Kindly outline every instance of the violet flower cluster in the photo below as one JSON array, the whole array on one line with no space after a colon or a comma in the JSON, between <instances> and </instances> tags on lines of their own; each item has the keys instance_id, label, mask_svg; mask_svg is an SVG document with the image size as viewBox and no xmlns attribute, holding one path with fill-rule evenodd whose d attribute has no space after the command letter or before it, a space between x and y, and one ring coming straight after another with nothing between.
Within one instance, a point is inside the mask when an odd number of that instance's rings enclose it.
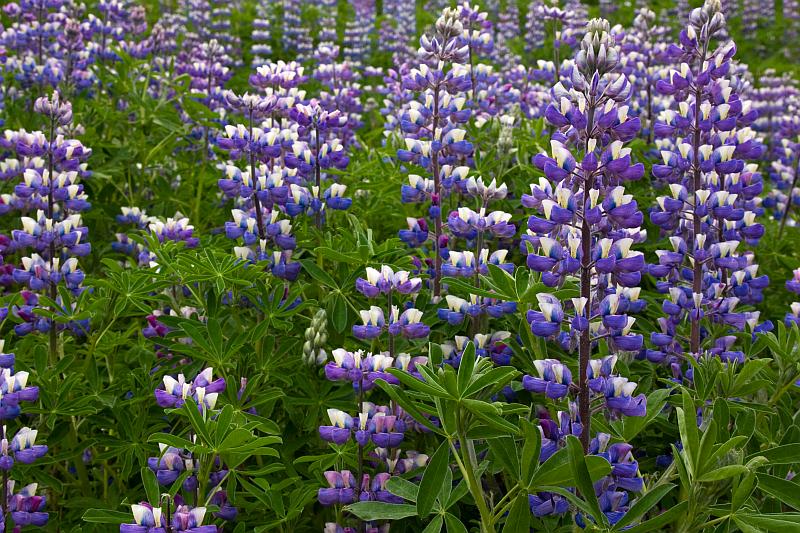
<instances>
[{"instance_id":1,"label":"violet flower cluster","mask_svg":"<svg viewBox=\"0 0 800 533\"><path fill-rule=\"evenodd\" d=\"M139 235L148 235L155 238L161 243L168 241L178 243L182 243L188 248L194 248L198 246L199 238L194 235L194 227L190 223L189 219L178 212L172 217L162 218L147 215L145 211L137 207L121 207L121 214L116 217L117 222L134 230L138 230ZM135 238L131 233L115 233L116 241L111 244L111 249L126 256L136 257L136 263L142 267L151 267L156 266L156 255L139 239Z\"/></svg>"},{"instance_id":2,"label":"violet flower cluster","mask_svg":"<svg viewBox=\"0 0 800 533\"><path fill-rule=\"evenodd\" d=\"M366 400L366 395L376 387L375 381L380 379L392 384L399 384L399 380L387 371L393 368L419 378L417 366L427 364L427 357L413 357L406 353L398 353L396 347L399 337L411 341L427 337L430 328L420 321L423 313L408 303L401 315L399 305L403 297L413 298L422 287L422 279L412 277L405 271L396 272L386 265L379 270L367 268L367 278L358 278L355 288L369 299L383 298L391 316L387 324L382 307L373 306L367 311L361 312L365 324L352 326L355 338L372 341L373 346L381 346L383 333L388 333L387 351L367 353L340 348L332 351L332 359L323 367L327 380L350 384L356 394L356 416L339 409L327 409L330 423L319 427L319 437L335 446L344 446L355 442L358 470L355 474L349 470L333 470L323 473L328 486L318 490L318 500L323 506L344 505L358 501L377 501L389 503L402 503L403 499L386 490L386 484L392 476L412 472L426 465L429 456L410 450L400 451L408 433L427 430L393 402L390 406L375 404Z\"/></svg>"},{"instance_id":3,"label":"violet flower cluster","mask_svg":"<svg viewBox=\"0 0 800 533\"><path fill-rule=\"evenodd\" d=\"M197 507L197 501L206 501L220 508L213 517L227 521L235 520L238 510L230 504L226 493L220 486L228 475L228 470L218 457L213 458L212 468L207 468L187 450L161 444L159 456L148 458L148 467L153 471L159 484L168 487L184 476L181 487L185 494L190 495L195 503L194 507L185 504L181 495L175 495L174 515L171 519L168 513L172 512L171 502L167 501L163 510L156 510L145 504L134 506L134 524L121 525L120 531L157 531L161 520L165 526L172 525L174 531L188 531L199 533L206 531L216 531L216 526L201 526L205 516L205 507ZM225 390L226 383L223 378L213 379L213 369L205 368L189 382L182 373L175 377L167 375L163 377L162 384L154 390L157 405L166 409L177 409L188 403L204 412L214 412L219 394ZM157 529L135 529L134 526L145 526ZM207 475L209 479L201 481L198 475Z\"/></svg>"},{"instance_id":4,"label":"violet flower cluster","mask_svg":"<svg viewBox=\"0 0 800 533\"><path fill-rule=\"evenodd\" d=\"M590 442L586 453L603 457L611 464L611 474L595 482L594 487L601 511L612 525L617 523L629 509L634 494L643 491L644 482L638 467L638 463L633 454L633 446L624 442L612 442L611 436L605 433L597 433ZM542 443L539 462L544 462L563 447L565 438L570 435L580 436L585 430L577 418L577 405L570 403L568 411L559 411L554 420L547 411L542 410L539 414ZM532 514L537 517L565 515L571 509L568 500L559 494L548 492L529 494L529 503ZM578 513L574 519L580 527L585 528L588 521L596 522L597 518Z\"/></svg>"}]
</instances>

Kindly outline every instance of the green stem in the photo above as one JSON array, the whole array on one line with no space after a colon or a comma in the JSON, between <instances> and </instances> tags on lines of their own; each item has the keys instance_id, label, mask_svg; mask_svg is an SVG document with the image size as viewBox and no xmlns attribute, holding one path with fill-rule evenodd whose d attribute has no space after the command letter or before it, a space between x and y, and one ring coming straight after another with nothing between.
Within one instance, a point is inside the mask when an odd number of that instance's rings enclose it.
<instances>
[{"instance_id":1,"label":"green stem","mask_svg":"<svg viewBox=\"0 0 800 533\"><path fill-rule=\"evenodd\" d=\"M458 434L464 467L462 467L462 473L466 475L467 482L471 493L475 501L479 511L481 524L481 531L485 533L493 532L494 528L493 524L494 518L488 507L482 487L475 473L477 469L477 461L473 444L471 440L467 439L463 424L459 419L458 430Z\"/></svg>"}]
</instances>

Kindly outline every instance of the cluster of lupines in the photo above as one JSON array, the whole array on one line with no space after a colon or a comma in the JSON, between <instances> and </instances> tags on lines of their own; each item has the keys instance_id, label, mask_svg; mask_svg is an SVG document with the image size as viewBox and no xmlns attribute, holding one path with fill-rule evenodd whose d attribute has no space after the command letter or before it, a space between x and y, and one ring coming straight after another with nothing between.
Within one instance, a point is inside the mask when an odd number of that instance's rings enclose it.
<instances>
[{"instance_id":1,"label":"cluster of lupines","mask_svg":"<svg viewBox=\"0 0 800 533\"><path fill-rule=\"evenodd\" d=\"M225 96L229 105L243 114L246 124L228 125L216 143L224 150L228 151L232 160L245 162L244 170L232 162L225 166L223 178L218 181L225 198L234 200L233 220L225 223L226 236L237 241L241 239L244 245L235 247L235 254L242 260L251 262L268 261L271 272L279 278L294 280L299 273L300 264L291 261L292 252L296 246L291 221L281 217L295 192L297 169L288 169L283 162L286 154L292 150L295 140L291 132L273 128L266 131L256 125L274 111L278 102L274 95L262 96L247 94L240 97L228 91Z\"/></svg>"},{"instance_id":2,"label":"cluster of lupines","mask_svg":"<svg viewBox=\"0 0 800 533\"><path fill-rule=\"evenodd\" d=\"M319 17L317 23L320 29L317 38L317 44L316 48L328 47L332 47L337 45L339 41L337 31L337 25L336 21L337 15L337 0L321 0L319 3Z\"/></svg>"},{"instance_id":3,"label":"cluster of lupines","mask_svg":"<svg viewBox=\"0 0 800 533\"><path fill-rule=\"evenodd\" d=\"M785 52L787 57L793 57L798 51L798 38L800 38L800 2L797 0L783 0L782 4L782 8L784 27L784 36L783 41L786 46Z\"/></svg>"},{"instance_id":4,"label":"cluster of lupines","mask_svg":"<svg viewBox=\"0 0 800 533\"><path fill-rule=\"evenodd\" d=\"M361 66L364 60L370 52L372 35L375 28L375 0L351 0L351 4L354 12L354 17L346 23L342 44L344 59L355 66Z\"/></svg>"},{"instance_id":5,"label":"cluster of lupines","mask_svg":"<svg viewBox=\"0 0 800 533\"><path fill-rule=\"evenodd\" d=\"M494 39L492 29L492 25L487 12L481 11L478 5L471 6L466 1L456 9L462 26L461 46L467 46L468 72L470 80L470 105L475 108L476 113L480 112L480 102L488 103L486 92L493 79L492 74L492 66L478 63L477 62L481 57L490 55L494 49ZM452 57L454 75L464 69L457 57Z\"/></svg>"},{"instance_id":6,"label":"cluster of lupines","mask_svg":"<svg viewBox=\"0 0 800 533\"><path fill-rule=\"evenodd\" d=\"M545 28L544 21L541 16L541 7L543 4L543 0L531 0L529 4L525 19L525 33L524 46L526 54L532 54L537 50L544 46L545 36Z\"/></svg>"},{"instance_id":7,"label":"cluster of lupines","mask_svg":"<svg viewBox=\"0 0 800 533\"><path fill-rule=\"evenodd\" d=\"M776 188L770 191L770 196L764 200L764 207L773 208L774 215L780 222L779 236L781 235L786 225L795 226L797 222L792 215L792 208L797 206L800 201L800 190L798 190L798 178L800 178L800 134L780 139L780 145L773 150L773 154L776 158L772 162L770 176Z\"/></svg>"},{"instance_id":8,"label":"cluster of lupines","mask_svg":"<svg viewBox=\"0 0 800 533\"><path fill-rule=\"evenodd\" d=\"M117 47L139 53L143 51L142 47L135 44L147 29L146 15L144 6L135 5L117 0L101 0L97 6L100 16L89 14L83 26L85 30L90 30L96 41L96 49L95 54L99 62L115 61L119 59L116 49Z\"/></svg>"},{"instance_id":9,"label":"cluster of lupines","mask_svg":"<svg viewBox=\"0 0 800 533\"><path fill-rule=\"evenodd\" d=\"M779 236L787 224L793 227L796 223L792 214L792 209L800 199L800 191L795 192L798 184L798 164L800 164L800 120L797 116L797 111L800 106L800 92L795 81L787 76L777 76L774 71L768 70L759 79L760 85L754 92L754 108L759 112L759 117L754 124L754 128L765 135L771 145L766 157L771 160L770 177L774 186L763 202L763 206L772 210L774 218L780 221Z\"/></svg>"},{"instance_id":10,"label":"cluster of lupines","mask_svg":"<svg viewBox=\"0 0 800 533\"><path fill-rule=\"evenodd\" d=\"M64 81L64 65L61 60L61 55L55 50L59 45L59 40L69 41L74 38L82 38L71 32L76 27L72 21L67 25L68 16L64 9L66 3L61 0L50 1L44 0L26 0L18 4L14 3L5 6L4 13L13 21L10 27L4 29L1 36L2 44L10 53L4 69L13 75L15 79L23 89L29 87L55 87ZM70 37L65 37L67 28L70 32ZM78 23L77 34L81 34Z\"/></svg>"},{"instance_id":11,"label":"cluster of lupines","mask_svg":"<svg viewBox=\"0 0 800 533\"><path fill-rule=\"evenodd\" d=\"M520 36L519 19L519 11L516 0L507 0L505 6L498 16L498 22L496 26L496 36L495 40L496 48L496 60L503 70L505 70L516 64L520 64L520 58L512 53L510 45L514 41Z\"/></svg>"},{"instance_id":12,"label":"cluster of lupines","mask_svg":"<svg viewBox=\"0 0 800 533\"><path fill-rule=\"evenodd\" d=\"M737 249L741 244L754 245L764 232L763 227L756 222L757 198L763 187L755 165L745 165L743 158L758 158L763 150L748 126L757 114L734 91L727 77L735 46L730 42L714 48L712 43L725 23L718 0L710 0L691 13L689 25L680 35L680 46L672 45L668 52L681 66L671 71L669 79L658 81L659 92L673 97L677 108L663 111L654 131L658 137L678 137L671 150L662 149L663 164L653 165L653 176L668 183L669 194L658 198L658 205L651 211L651 220L669 236L670 249L657 251L658 264L650 265L650 273L665 280L657 283L657 290L669 296L661 305L666 316L659 319L660 332L654 332L651 337L654 347L645 352L650 361L677 363L687 354L692 357L718 352L719 343L704 337L703 318L737 330L757 324L758 313L740 312L736 308L740 302L758 302L768 281L767 276L758 276L752 253ZM733 350L729 340L735 337L725 337L719 340L726 346L718 355L725 361L743 360L743 353ZM678 327L688 321L689 345L683 348Z\"/></svg>"},{"instance_id":13,"label":"cluster of lupines","mask_svg":"<svg viewBox=\"0 0 800 533\"><path fill-rule=\"evenodd\" d=\"M227 468L216 457L211 469L204 469L189 451L161 444L159 456L148 458L148 466L161 486L169 487L183 475L184 479L180 488L195 502L190 506L179 493L173 497L166 494L156 507L144 501L132 506L134 523L120 525L120 533L172 531L185 531L191 533L217 533L216 525L202 525L206 518L206 506L210 504L220 508L213 514L214 518L229 521L235 520L238 510L230 504L221 484L229 474ZM189 382L182 373L176 377L164 376L162 384L154 391L157 404L164 409L177 409L187 404L207 413L214 411L219 394L225 390L226 383L223 378L213 379L213 370L207 367ZM200 479L199 475L207 475L208 479ZM198 502L206 503L198 507Z\"/></svg>"},{"instance_id":14,"label":"cluster of lupines","mask_svg":"<svg viewBox=\"0 0 800 533\"><path fill-rule=\"evenodd\" d=\"M299 62L303 62L309 59L313 49L313 45L309 29L302 23L302 4L301 0L283 0L283 17L282 40L284 44L284 50L288 52L293 52Z\"/></svg>"},{"instance_id":15,"label":"cluster of lupines","mask_svg":"<svg viewBox=\"0 0 800 533\"><path fill-rule=\"evenodd\" d=\"M790 312L786 314L784 321L787 327L791 327L793 323L800 326L800 302L793 302L791 305ZM794 270L792 279L786 281L785 286L787 290L795 294L800 294L800 268Z\"/></svg>"},{"instance_id":16,"label":"cluster of lupines","mask_svg":"<svg viewBox=\"0 0 800 533\"><path fill-rule=\"evenodd\" d=\"M633 454L633 448L630 444L623 442L612 443L610 435L603 433L597 433L590 442L586 453L603 457L611 464L611 474L595 482L594 486L601 511L612 525L618 522L628 511L632 493L641 492L644 486L643 479L638 470L638 463ZM554 420L548 411L542 409L537 413L540 423L539 428L542 438L542 443L539 461L544 462L564 446L566 436L581 436L585 430L577 417L577 406L570 401L568 411L558 411ZM570 509L569 502L561 495L550 492L540 492L529 495L529 503L532 514L539 517L565 515ZM605 359L592 361L593 367L598 373L592 378L593 386L602 389L617 380L623 380L619 388L636 387L622 378L604 378L601 373L614 363ZM587 520L596 522L598 517L588 517L579 512L574 518L578 525L585 528Z\"/></svg>"},{"instance_id":17,"label":"cluster of lupines","mask_svg":"<svg viewBox=\"0 0 800 533\"><path fill-rule=\"evenodd\" d=\"M184 243L187 248L195 248L199 243L199 238L194 235L194 227L189 222L188 218L177 212L174 217L162 218L147 215L145 211L137 207L121 207L121 214L116 217L117 222L156 238L162 243L167 241ZM112 250L130 257L135 257L138 266L153 266L156 257L145 245L139 242L128 233L117 233L115 242L111 244Z\"/></svg>"},{"instance_id":18,"label":"cluster of lupines","mask_svg":"<svg viewBox=\"0 0 800 533\"><path fill-rule=\"evenodd\" d=\"M644 123L643 131L647 136L648 141L652 143L654 118L656 109L656 96L655 85L659 77L659 68L667 62L664 39L668 32L668 28L656 24L657 16L655 12L647 8L643 8L638 11L633 23L633 29L626 33L622 45L622 70L629 78L635 87L631 100L632 112L641 117Z\"/></svg>"},{"instance_id":19,"label":"cluster of lupines","mask_svg":"<svg viewBox=\"0 0 800 533\"><path fill-rule=\"evenodd\" d=\"M48 447L42 444L36 444L37 430L26 427L19 428L12 438L7 431L7 424L21 415L21 404L37 402L39 393L38 387L27 385L29 374L23 371L14 372L15 355L4 351L5 340L0 340L0 420L3 424L0 442L0 471L2 471L2 487L0 487L0 527L4 532L12 522L16 531L26 526L42 527L47 524L49 516L45 509L47 497L37 495L37 483L29 484L15 494L12 473L15 464L32 464L47 453Z\"/></svg>"},{"instance_id":20,"label":"cluster of lupines","mask_svg":"<svg viewBox=\"0 0 800 533\"><path fill-rule=\"evenodd\" d=\"M57 349L57 336L60 331L69 330L80 336L88 330L88 321L63 323L37 314L34 310L38 304L37 294L47 296L52 302L50 311L57 314L66 310L59 307L66 304L58 293L58 286L62 285L74 295L81 294L84 275L78 264L78 258L90 253L91 247L87 239L88 229L82 225L81 212L90 207L80 179L91 175L86 169L85 161L92 153L77 140L66 138L63 133L72 123L72 107L55 92L52 96L36 99L34 111L45 118L46 132L6 132L5 146L15 148L19 159L12 164L16 172L21 172L21 182L14 187L14 198L33 212L34 216L21 217L22 229L13 231L9 245L12 250L18 252L29 251L30 255L22 257L21 263L13 272L13 280L27 288L23 292L24 306L14 306L10 311L21 321L14 328L19 336L37 331L50 334L50 356L55 358ZM8 198L9 203L14 204L15 200Z\"/></svg>"},{"instance_id":21,"label":"cluster of lupines","mask_svg":"<svg viewBox=\"0 0 800 533\"><path fill-rule=\"evenodd\" d=\"M416 5L408 0L387 0L382 3L384 19L381 24L380 31L380 40L383 48L392 53L392 65L399 65L413 58L413 50L409 44L416 35Z\"/></svg>"},{"instance_id":22,"label":"cluster of lupines","mask_svg":"<svg viewBox=\"0 0 800 533\"><path fill-rule=\"evenodd\" d=\"M444 263L441 270L444 276L473 278L475 284L480 285L480 274L489 275L489 265L493 265L513 275L514 264L506 260L509 252L507 246L516 234L516 226L510 222L512 214L502 211L487 211L491 201L504 199L507 194L506 184L497 185L494 180L486 185L481 177L465 177L469 168L461 166L454 169L451 176L462 179L452 185L467 198L478 204L477 211L464 206L450 212L447 219L447 227L449 231L448 248L442 251ZM482 326L484 316L497 318L516 311L516 305L512 302L503 302L488 298L473 296L467 301L452 295L446 295L447 307L439 310L439 317L451 324L460 324L469 316L476 326ZM491 238L499 242L496 250L491 251L487 246ZM462 241L467 249L456 250L456 243Z\"/></svg>"},{"instance_id":23,"label":"cluster of lupines","mask_svg":"<svg viewBox=\"0 0 800 533\"><path fill-rule=\"evenodd\" d=\"M298 175L304 179L305 186L292 187L291 200L287 207L289 214L293 216L304 214L314 219L317 228L321 228L330 210L347 210L351 205L353 200L344 196L347 187L334 181L330 171L340 171L345 169L350 162L346 149L337 134L343 132L348 135L352 135L345 128L350 120L337 109L329 110L317 99L312 99L306 104L296 104L289 112L289 118L297 125L297 132L301 140L295 142L290 153L285 158L287 166L297 170ZM332 181L331 185L323 189L325 181Z\"/></svg>"},{"instance_id":24,"label":"cluster of lupines","mask_svg":"<svg viewBox=\"0 0 800 533\"><path fill-rule=\"evenodd\" d=\"M421 322L422 312L414 308L412 302L400 303L403 297L414 297L422 287L422 278L414 278L406 271L395 272L389 266L382 266L380 270L367 268L366 278L357 278L356 289L369 299L383 299L390 317L387 323L383 308L377 305L361 312L363 324L353 326L353 336L380 346L383 335L387 334L387 351L366 354L362 351L332 350L332 360L325 365L325 377L332 381L350 383L356 393L357 417L335 408L327 410L331 425L319 426L320 438L334 445L342 446L352 441L356 442L358 471L355 475L349 470L324 472L328 487L319 489L318 498L322 506L343 505L359 501L380 501L390 503L402 503L403 499L387 491L386 484L391 477L413 471L427 463L428 456L411 450L400 451L406 432L425 430L415 420L394 404L389 406L377 405L365 400L366 393L374 388L377 378L398 385L398 379L386 371L392 367L420 378L415 366L427 363L427 357L412 357L406 353L396 353L396 340L402 338L412 341L427 338L430 328ZM372 476L365 471L369 464L375 471Z\"/></svg>"},{"instance_id":25,"label":"cluster of lupines","mask_svg":"<svg viewBox=\"0 0 800 533\"><path fill-rule=\"evenodd\" d=\"M190 85L194 92L204 94L199 100L213 111L218 112L224 107L224 85L229 80L233 73L230 67L231 59L222 43L216 39L211 39L206 42L195 43L190 47L186 46L179 54L175 70L177 74L187 74L190 79ZM195 129L192 136L203 139L199 147L205 160L212 156L211 143L213 136L211 125Z\"/></svg>"},{"instance_id":26,"label":"cluster of lupines","mask_svg":"<svg viewBox=\"0 0 800 533\"><path fill-rule=\"evenodd\" d=\"M643 240L647 234L639 228L644 219L633 197L625 192L623 183L643 177L644 167L631 161L631 150L623 145L636 136L640 128L640 119L627 113L631 87L626 77L615 73L619 60L619 49L606 21L596 18L589 23L568 82L558 82L552 90L553 102L545 111L545 118L557 128L551 140L551 152L537 155L533 163L546 174L522 199L523 205L538 211L528 219L529 234L523 238L528 267L539 273L544 284L554 287L562 285L568 276L579 277L580 296L564 304L550 294L539 295L539 310L527 313L531 331L538 336L555 339L567 350L578 349L579 361L579 422L586 427L580 438L586 451L589 447L591 353L595 344L603 338L612 353L639 352L643 336L630 332L635 319L627 314L639 311L644 304L638 300L641 272L645 265L643 254L632 250L632 245ZM566 323L569 331L561 331Z\"/></svg>"},{"instance_id":27,"label":"cluster of lupines","mask_svg":"<svg viewBox=\"0 0 800 533\"><path fill-rule=\"evenodd\" d=\"M272 41L271 23L272 9L273 3L266 0L260 0L256 7L256 17L253 21L253 30L251 36L252 45L251 50L253 56L252 67L257 68L268 61L272 53L271 39Z\"/></svg>"},{"instance_id":28,"label":"cluster of lupines","mask_svg":"<svg viewBox=\"0 0 800 533\"><path fill-rule=\"evenodd\" d=\"M330 90L322 91L319 96L319 101L321 106L331 112L338 111L345 119L342 125L333 125L331 132L346 148L355 143L355 133L363 124L361 118L363 107L360 100L361 92L361 84L357 81L358 75L347 61L339 61L340 50L338 46L333 46L320 45L315 52L317 67L314 72L314 77Z\"/></svg>"}]
</instances>

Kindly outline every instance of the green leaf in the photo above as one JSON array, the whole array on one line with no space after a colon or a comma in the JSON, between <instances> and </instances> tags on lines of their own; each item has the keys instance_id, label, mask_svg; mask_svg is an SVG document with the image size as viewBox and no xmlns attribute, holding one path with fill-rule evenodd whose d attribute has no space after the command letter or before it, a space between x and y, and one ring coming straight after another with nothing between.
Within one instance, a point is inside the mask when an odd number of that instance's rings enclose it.
<instances>
[{"instance_id":1,"label":"green leaf","mask_svg":"<svg viewBox=\"0 0 800 533\"><path fill-rule=\"evenodd\" d=\"M399 380L404 385L409 389L427 394L434 397L446 398L450 397L449 393L443 388L437 384L433 385L425 381L423 381L399 369L392 368L387 371Z\"/></svg>"},{"instance_id":2,"label":"green leaf","mask_svg":"<svg viewBox=\"0 0 800 533\"><path fill-rule=\"evenodd\" d=\"M757 452L748 456L746 460L752 459L757 456L764 456L772 465L785 464L791 464L800 463L800 444L796 443L792 443L771 448Z\"/></svg>"},{"instance_id":3,"label":"green leaf","mask_svg":"<svg viewBox=\"0 0 800 533\"><path fill-rule=\"evenodd\" d=\"M119 524L132 523L133 517L131 513L102 509L88 509L82 516L83 521L91 523L114 524Z\"/></svg>"},{"instance_id":4,"label":"green leaf","mask_svg":"<svg viewBox=\"0 0 800 533\"><path fill-rule=\"evenodd\" d=\"M444 518L447 532L450 533L468 533L468 531L464 525L459 518L449 512L445 514Z\"/></svg>"},{"instance_id":5,"label":"green leaf","mask_svg":"<svg viewBox=\"0 0 800 533\"><path fill-rule=\"evenodd\" d=\"M443 440L427 465L420 484L416 505L417 513L422 518L426 517L431 513L437 496L441 490L442 484L445 479L445 474L449 466L450 448L447 440Z\"/></svg>"},{"instance_id":6,"label":"green leaf","mask_svg":"<svg viewBox=\"0 0 800 533\"><path fill-rule=\"evenodd\" d=\"M501 533L528 533L530 529L531 512L528 494L524 492L516 497L507 518Z\"/></svg>"},{"instance_id":7,"label":"green leaf","mask_svg":"<svg viewBox=\"0 0 800 533\"><path fill-rule=\"evenodd\" d=\"M748 473L749 469L742 465L727 465L711 471L701 476L698 481L703 482L709 482L718 481L739 475Z\"/></svg>"},{"instance_id":8,"label":"green leaf","mask_svg":"<svg viewBox=\"0 0 800 533\"><path fill-rule=\"evenodd\" d=\"M443 517L440 515L436 515L429 523L421 533L439 533L443 525Z\"/></svg>"},{"instance_id":9,"label":"green leaf","mask_svg":"<svg viewBox=\"0 0 800 533\"><path fill-rule=\"evenodd\" d=\"M209 445L213 445L213 441L206 425L206 422L203 417L198 408L198 405L193 401L188 401L183 405L182 409L187 415L195 432L203 444Z\"/></svg>"},{"instance_id":10,"label":"green leaf","mask_svg":"<svg viewBox=\"0 0 800 533\"><path fill-rule=\"evenodd\" d=\"M418 496L419 486L404 478L397 476L393 476L386 482L386 489L393 494L412 502L416 502Z\"/></svg>"},{"instance_id":11,"label":"green leaf","mask_svg":"<svg viewBox=\"0 0 800 533\"><path fill-rule=\"evenodd\" d=\"M348 310L345 298L340 294L334 294L332 300L330 312L331 312L331 321L336 331L341 333L346 329L348 321Z\"/></svg>"},{"instance_id":12,"label":"green leaf","mask_svg":"<svg viewBox=\"0 0 800 533\"><path fill-rule=\"evenodd\" d=\"M540 486L574 486L574 477L572 473L567 448L562 448L555 453L536 470L528 487L530 492L536 492ZM587 456L585 460L593 482L607 475L611 472L611 467L607 460L598 456Z\"/></svg>"},{"instance_id":13,"label":"green leaf","mask_svg":"<svg viewBox=\"0 0 800 533\"><path fill-rule=\"evenodd\" d=\"M503 467L504 471L516 481L520 480L520 465L515 440L507 436L504 436L492 439L487 441L491 452L491 456Z\"/></svg>"},{"instance_id":14,"label":"green leaf","mask_svg":"<svg viewBox=\"0 0 800 533\"><path fill-rule=\"evenodd\" d=\"M630 508L618 522L614 526L613 531L620 531L626 526L633 523L655 506L661 499L675 487L674 483L657 486L657 487L645 493L636 500Z\"/></svg>"},{"instance_id":15,"label":"green leaf","mask_svg":"<svg viewBox=\"0 0 800 533\"><path fill-rule=\"evenodd\" d=\"M377 520L396 520L416 516L417 512L415 505L403 504L393 504L375 501L366 501L364 502L359 502L346 506L344 509L362 520L368 521Z\"/></svg>"},{"instance_id":16,"label":"green leaf","mask_svg":"<svg viewBox=\"0 0 800 533\"><path fill-rule=\"evenodd\" d=\"M219 446L223 440L228 430L234 415L234 409L229 403L220 412L215 422L216 424L214 435L215 439L215 445Z\"/></svg>"},{"instance_id":17,"label":"green leaf","mask_svg":"<svg viewBox=\"0 0 800 533\"><path fill-rule=\"evenodd\" d=\"M800 533L800 515L793 513L778 513L774 514L738 514L734 515L734 519L740 527L742 523L749 525L762 530L779 533Z\"/></svg>"},{"instance_id":18,"label":"green leaf","mask_svg":"<svg viewBox=\"0 0 800 533\"><path fill-rule=\"evenodd\" d=\"M800 510L800 485L792 481L766 474L757 474L758 483L758 487L764 492L772 496L795 509Z\"/></svg>"},{"instance_id":19,"label":"green leaf","mask_svg":"<svg viewBox=\"0 0 800 533\"><path fill-rule=\"evenodd\" d=\"M458 381L458 388L459 396L463 398L474 373L476 362L476 352L474 343L470 341L466 345L459 365L457 377Z\"/></svg>"},{"instance_id":20,"label":"green leaf","mask_svg":"<svg viewBox=\"0 0 800 533\"><path fill-rule=\"evenodd\" d=\"M338 288L338 286L334 279L326 272L319 268L313 260L309 259L303 259L299 261L306 272L317 281L328 287L336 289Z\"/></svg>"},{"instance_id":21,"label":"green leaf","mask_svg":"<svg viewBox=\"0 0 800 533\"><path fill-rule=\"evenodd\" d=\"M191 449L195 446L192 442L173 434L160 432L149 435L147 442L155 442L169 445L181 449Z\"/></svg>"},{"instance_id":22,"label":"green leaf","mask_svg":"<svg viewBox=\"0 0 800 533\"><path fill-rule=\"evenodd\" d=\"M392 385L381 379L377 379L376 384L404 409L407 413L413 417L415 421L423 425L428 429L436 433L441 434L441 429L431 423L430 419L423 414L417 407L417 404L410 399L401 388Z\"/></svg>"},{"instance_id":23,"label":"green leaf","mask_svg":"<svg viewBox=\"0 0 800 533\"><path fill-rule=\"evenodd\" d=\"M523 448L521 466L522 470L521 475L523 480L527 486L530 486L533 477L537 470L541 449L541 434L537 426L525 419L521 419L523 431L524 443Z\"/></svg>"},{"instance_id":24,"label":"green leaf","mask_svg":"<svg viewBox=\"0 0 800 533\"><path fill-rule=\"evenodd\" d=\"M160 502L160 496L161 492L159 486L155 473L148 467L141 468L141 474L144 487L148 502L154 505L158 505Z\"/></svg>"},{"instance_id":25,"label":"green leaf","mask_svg":"<svg viewBox=\"0 0 800 533\"><path fill-rule=\"evenodd\" d=\"M505 366L503 367L496 367L481 375L476 379L470 383L466 390L462 392L462 397L471 397L487 387L491 385L494 390L500 389L520 373L512 367Z\"/></svg>"}]
</instances>

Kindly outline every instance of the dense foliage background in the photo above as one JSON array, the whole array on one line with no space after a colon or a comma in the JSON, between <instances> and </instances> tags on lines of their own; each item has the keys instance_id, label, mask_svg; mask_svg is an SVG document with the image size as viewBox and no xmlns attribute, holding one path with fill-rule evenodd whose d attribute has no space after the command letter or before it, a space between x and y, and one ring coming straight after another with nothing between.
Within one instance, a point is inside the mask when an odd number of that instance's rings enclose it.
<instances>
[{"instance_id":1,"label":"dense foliage background","mask_svg":"<svg viewBox=\"0 0 800 533\"><path fill-rule=\"evenodd\" d=\"M401 81L453 39L453 19L435 24L446 5L403 0L104 2L25 0L3 4L1 46L4 141L0 142L2 333L5 340L0 405L6 436L1 449L3 528L42 527L51 531L110 531L138 521L140 531L200 531L329 531L524 531L800 531L800 488L792 478L800 460L800 348L793 280L800 240L792 206L800 157L797 130L800 10L796 2L723 1L726 25L714 34L714 48L734 39L737 51L720 75L761 117L739 125L762 149L733 156L755 165L756 194L740 191L738 208L754 213L765 231L730 254L758 267L706 292L703 323L691 314L691 289L682 304L647 267L636 281L638 304L618 270L608 287L597 272L586 280L596 292L591 319L629 314L637 320L622 337L641 335L644 345L624 344L619 328L593 329L592 359L616 355L614 369L595 367L593 378L605 379L592 398L590 448L581 447L577 397L590 394L579 378L578 322L568 322L581 291L579 270L549 279L525 260L541 242L525 226L545 208L522 198L554 173L533 160L560 138L581 166L587 146L572 115L561 125L545 114L557 76L574 89L574 65L589 18L604 16L611 22L603 38L626 59L599 78L626 76L634 90L613 103L642 118L642 129L623 141L643 177L623 184L644 218L625 227L650 265L678 231L650 218L669 184L653 175L675 143L649 123L643 86L651 90L655 115L678 106L656 83L684 61L667 53L699 2L564 2L487 1L461 17L475 28L468 53L431 66L452 77L445 130L464 133L444 140L441 163L467 167L440 213L451 239L419 241L435 231L429 184L409 183L409 173L432 179L431 168L456 178L402 138L424 138L431 103L419 98L426 86ZM465 301L437 298L434 251L482 250L484 242L447 215L467 207L491 251L509 250L481 272L445 270L442 293ZM699 350L677 332L669 355L654 356L670 296L679 305L677 328L697 326ZM303 189L252 195L240 189L257 161ZM540 334L531 324L550 321L548 293L569 315L557 333ZM646 399L638 406L615 407L624 375ZM255 197L290 226L250 220ZM600 308L617 287L625 286L619 311ZM367 273L384 265L422 283ZM393 303L409 322L387 333ZM416 51L422 34L439 36L426 55ZM357 435L360 412L369 412L366 441ZM481 193L467 192L467 176L483 178ZM139 501L162 509L164 530L145 507ZM497 225L481 218L495 210L509 215ZM616 137L610 132L597 143L598 157ZM544 359L558 359L572 376L553 370ZM253 138L253 123L278 138ZM360 360L357 350L393 358ZM729 310L732 284L741 303ZM725 265L707 267L727 280ZM84 151L64 152L74 138ZM354 373L335 373L359 359ZM459 57L473 68L458 72Z\"/></svg>"}]
</instances>

